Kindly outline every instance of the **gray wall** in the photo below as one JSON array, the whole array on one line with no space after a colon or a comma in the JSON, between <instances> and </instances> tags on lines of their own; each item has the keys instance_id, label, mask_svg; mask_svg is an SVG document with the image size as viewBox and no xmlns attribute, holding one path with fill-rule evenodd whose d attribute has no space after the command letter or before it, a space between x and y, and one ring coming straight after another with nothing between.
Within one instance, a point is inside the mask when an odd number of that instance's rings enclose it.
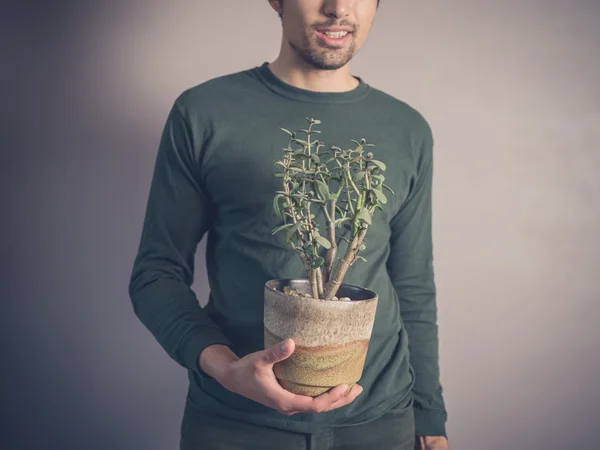
<instances>
[{"instance_id":1,"label":"gray wall","mask_svg":"<svg viewBox=\"0 0 600 450\"><path fill-rule=\"evenodd\" d=\"M459 0L452 2L401 2L385 0L367 42L351 68L371 84L412 104L427 116L436 135L435 204L435 245L439 296L442 376L450 415L448 429L456 450L554 449L597 448L600 437L597 406L600 401L599 301L600 231L600 57L599 0ZM156 1L132 2L20 2L2 17L3 91L1 174L3 211L2 330L3 358L1 447L9 449L175 449L186 388L185 371L171 361L134 316L127 295L127 282L137 246L159 134L171 103L183 89L217 75L248 68L277 57L281 26L266 1ZM202 303L208 295L201 244L196 289Z\"/></svg>"}]
</instances>

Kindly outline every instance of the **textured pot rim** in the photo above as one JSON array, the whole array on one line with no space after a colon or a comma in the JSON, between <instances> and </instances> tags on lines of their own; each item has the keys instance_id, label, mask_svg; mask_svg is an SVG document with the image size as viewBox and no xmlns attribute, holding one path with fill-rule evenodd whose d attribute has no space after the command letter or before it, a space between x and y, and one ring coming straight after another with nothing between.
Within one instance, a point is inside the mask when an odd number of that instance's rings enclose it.
<instances>
[{"instance_id":1,"label":"textured pot rim","mask_svg":"<svg viewBox=\"0 0 600 450\"><path fill-rule=\"evenodd\" d=\"M310 281L306 278L278 278L269 280L265 284L265 288L272 292L276 293L277 295L284 296L288 295L283 292L278 290L268 284L277 283L293 281L299 281L309 283ZM368 298L359 300L350 300L353 302L368 302L378 298L377 293L369 289L359 286L346 283L341 283L339 289L342 287L345 287L358 290L365 294L369 296ZM325 300L319 299L320 301L333 302L339 303L339 300ZM306 298L307 300L311 300L310 299Z\"/></svg>"}]
</instances>

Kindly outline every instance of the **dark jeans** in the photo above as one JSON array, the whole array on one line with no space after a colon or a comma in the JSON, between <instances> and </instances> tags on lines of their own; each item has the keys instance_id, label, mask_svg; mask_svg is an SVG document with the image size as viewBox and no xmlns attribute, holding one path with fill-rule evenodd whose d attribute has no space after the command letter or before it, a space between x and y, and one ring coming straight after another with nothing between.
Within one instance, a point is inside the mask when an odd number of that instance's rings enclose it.
<instances>
[{"instance_id":1,"label":"dark jeans","mask_svg":"<svg viewBox=\"0 0 600 450\"><path fill-rule=\"evenodd\" d=\"M194 423L184 419L181 436L180 450L413 450L415 445L415 433L412 403L409 407L393 409L380 418L365 424L334 429L327 432L315 434L301 434L249 424L210 415L198 415L194 412Z\"/></svg>"}]
</instances>

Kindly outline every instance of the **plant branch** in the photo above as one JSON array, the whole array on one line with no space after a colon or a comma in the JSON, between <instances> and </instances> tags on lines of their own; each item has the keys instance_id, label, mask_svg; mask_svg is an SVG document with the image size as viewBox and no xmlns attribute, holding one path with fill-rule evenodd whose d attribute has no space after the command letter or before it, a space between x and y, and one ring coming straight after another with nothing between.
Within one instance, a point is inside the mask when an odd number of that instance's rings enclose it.
<instances>
[{"instance_id":1,"label":"plant branch","mask_svg":"<svg viewBox=\"0 0 600 450\"><path fill-rule=\"evenodd\" d=\"M364 227L359 232L352 240L344 257L341 259L336 272L335 277L330 280L325 287L324 298L326 300L331 300L337 292L346 273L354 259L356 251L363 241L369 227Z\"/></svg>"},{"instance_id":2,"label":"plant branch","mask_svg":"<svg viewBox=\"0 0 600 450\"><path fill-rule=\"evenodd\" d=\"M325 274L325 281L326 283L330 281L333 272L334 266L337 250L336 235L335 230L335 219L336 201L335 199L330 202L330 211L329 215L334 218L329 220L329 225L328 229L329 235L329 240L332 246L328 249L326 257ZM323 209L326 211L326 208Z\"/></svg>"}]
</instances>

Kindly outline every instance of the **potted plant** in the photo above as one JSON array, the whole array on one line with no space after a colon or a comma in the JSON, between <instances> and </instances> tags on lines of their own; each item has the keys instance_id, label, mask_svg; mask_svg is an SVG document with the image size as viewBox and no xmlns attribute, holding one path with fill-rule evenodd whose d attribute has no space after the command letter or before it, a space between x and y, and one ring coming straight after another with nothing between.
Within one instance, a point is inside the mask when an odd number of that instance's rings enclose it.
<instances>
[{"instance_id":1,"label":"potted plant","mask_svg":"<svg viewBox=\"0 0 600 450\"><path fill-rule=\"evenodd\" d=\"M376 209L382 209L387 200L384 189L394 192L384 182L385 163L375 159L373 153L365 150L375 146L364 140L351 140L356 146L352 149L344 149L334 146L322 151L325 144L312 136L321 132L313 128L321 121L307 118L309 128L298 131L307 137L301 140L298 133L281 128L289 137L288 147L283 149L283 159L272 162L276 168L275 177L281 178L281 189L274 192L273 207L281 222L271 230L273 234L285 232L287 245L298 255L306 270L306 278L269 280L264 287L264 340L266 348L289 337L295 340L296 346L292 356L274 365L274 372L282 387L297 394L317 396L340 384L346 383L350 388L361 378L373 326L378 300L377 293L364 288L343 283L347 271L358 260L367 261L360 253L366 249L365 238Z\"/></svg>"}]
</instances>

